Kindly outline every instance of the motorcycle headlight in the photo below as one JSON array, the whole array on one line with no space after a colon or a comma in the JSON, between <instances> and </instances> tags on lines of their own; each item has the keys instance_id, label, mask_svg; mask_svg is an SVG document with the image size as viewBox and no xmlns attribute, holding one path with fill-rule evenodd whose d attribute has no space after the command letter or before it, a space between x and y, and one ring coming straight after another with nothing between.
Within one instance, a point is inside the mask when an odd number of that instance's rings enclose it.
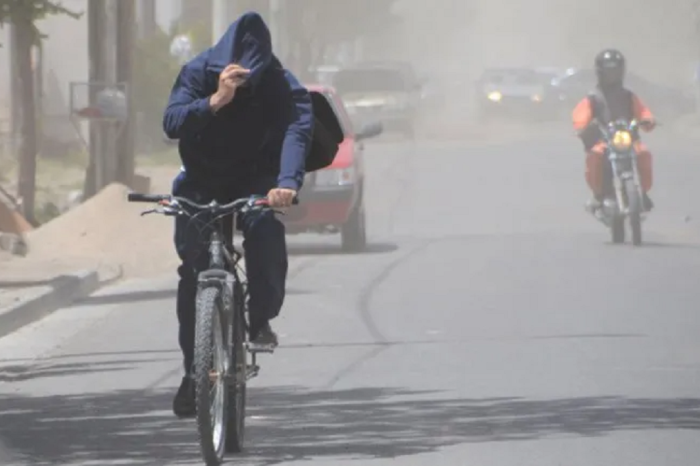
<instances>
[{"instance_id":1,"label":"motorcycle headlight","mask_svg":"<svg viewBox=\"0 0 700 466\"><path fill-rule=\"evenodd\" d=\"M624 151L629 149L632 144L632 137L629 131L619 130L615 132L612 140L612 144L616 150Z\"/></svg>"},{"instance_id":2,"label":"motorcycle headlight","mask_svg":"<svg viewBox=\"0 0 700 466\"><path fill-rule=\"evenodd\" d=\"M335 169L326 169L317 171L315 178L315 185L321 187L345 186L353 184L355 181L355 171L353 167L347 167L349 168Z\"/></svg>"},{"instance_id":3,"label":"motorcycle headlight","mask_svg":"<svg viewBox=\"0 0 700 466\"><path fill-rule=\"evenodd\" d=\"M496 91L489 93L487 96L488 99L494 102L499 102L501 101L503 96L502 95L500 92Z\"/></svg>"}]
</instances>

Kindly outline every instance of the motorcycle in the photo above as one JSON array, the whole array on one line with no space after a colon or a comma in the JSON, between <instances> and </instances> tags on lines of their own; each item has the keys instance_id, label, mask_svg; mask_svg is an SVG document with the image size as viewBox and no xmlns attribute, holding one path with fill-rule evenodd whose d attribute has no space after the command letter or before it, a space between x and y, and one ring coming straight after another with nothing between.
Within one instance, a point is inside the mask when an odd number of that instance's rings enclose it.
<instances>
[{"instance_id":1,"label":"motorcycle","mask_svg":"<svg viewBox=\"0 0 700 466\"><path fill-rule=\"evenodd\" d=\"M629 220L632 244L637 246L642 244L642 229L641 225L646 211L644 205L637 160L637 154L634 147L634 142L637 138L640 123L636 121L617 120L605 125L598 123L599 128L607 148L605 156L612 168L613 192L606 195L600 209L595 210L595 216L610 229L612 240L615 244L624 243L625 239L626 220Z\"/></svg>"}]
</instances>

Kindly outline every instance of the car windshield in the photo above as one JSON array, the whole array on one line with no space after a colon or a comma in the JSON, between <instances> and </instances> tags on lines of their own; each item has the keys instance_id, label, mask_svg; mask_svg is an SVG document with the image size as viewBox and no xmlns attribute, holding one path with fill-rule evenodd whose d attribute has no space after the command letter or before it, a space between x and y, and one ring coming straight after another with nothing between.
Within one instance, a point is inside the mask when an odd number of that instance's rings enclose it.
<instances>
[{"instance_id":1,"label":"car windshield","mask_svg":"<svg viewBox=\"0 0 700 466\"><path fill-rule=\"evenodd\" d=\"M406 89L406 84L401 73L395 70L379 69L355 69L339 71L333 78L333 85L340 94L367 92L375 92L402 91Z\"/></svg>"}]
</instances>

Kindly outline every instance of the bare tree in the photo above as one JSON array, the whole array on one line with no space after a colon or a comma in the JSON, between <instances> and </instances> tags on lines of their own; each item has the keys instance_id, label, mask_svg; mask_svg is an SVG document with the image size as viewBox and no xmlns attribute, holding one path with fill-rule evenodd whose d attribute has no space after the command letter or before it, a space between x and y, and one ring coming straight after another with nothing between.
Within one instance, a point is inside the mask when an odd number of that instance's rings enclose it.
<instances>
[{"instance_id":1,"label":"bare tree","mask_svg":"<svg viewBox=\"0 0 700 466\"><path fill-rule=\"evenodd\" d=\"M77 19L81 14L66 9L58 2L47 0L0 0L0 26L11 22L13 26L13 45L15 49L13 54L17 59L16 68L19 75L21 109L21 138L19 154L19 173L18 188L19 196L22 202L22 213L30 223L36 224L34 211L35 207L36 175L36 163L38 148L35 81L32 63L32 49L39 44L44 37L38 30L35 23L47 16L63 14Z\"/></svg>"}]
</instances>

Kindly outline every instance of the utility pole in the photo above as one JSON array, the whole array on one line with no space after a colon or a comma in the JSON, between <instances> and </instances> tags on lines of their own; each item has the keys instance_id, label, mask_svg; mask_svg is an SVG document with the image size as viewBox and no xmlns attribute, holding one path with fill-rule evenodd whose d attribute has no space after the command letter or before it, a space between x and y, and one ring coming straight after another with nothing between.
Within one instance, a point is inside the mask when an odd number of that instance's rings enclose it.
<instances>
[{"instance_id":1,"label":"utility pole","mask_svg":"<svg viewBox=\"0 0 700 466\"><path fill-rule=\"evenodd\" d=\"M17 73L21 79L19 86L20 92L19 96L22 107L21 112L21 138L19 146L19 166L18 191L22 204L22 212L25 218L32 224L36 224L34 214L36 190L36 161L38 150L38 133L37 129L35 83L36 79L32 67L32 50L36 39L31 18L21 17L14 20L13 39L13 45L17 52Z\"/></svg>"},{"instance_id":2,"label":"utility pole","mask_svg":"<svg viewBox=\"0 0 700 466\"><path fill-rule=\"evenodd\" d=\"M16 34L16 27L11 22L7 25L8 29L8 43L9 59L10 81L10 136L12 156L17 157L17 150L20 133L21 106L20 97L20 82L17 63Z\"/></svg>"},{"instance_id":3,"label":"utility pole","mask_svg":"<svg viewBox=\"0 0 700 466\"><path fill-rule=\"evenodd\" d=\"M230 23L229 12L229 6L230 0L212 0L212 44L216 44L226 31Z\"/></svg>"},{"instance_id":4,"label":"utility pole","mask_svg":"<svg viewBox=\"0 0 700 466\"><path fill-rule=\"evenodd\" d=\"M104 38L102 31L105 26L105 20L106 14L104 1L94 1L87 1L88 41L89 71L88 81L89 85L89 106L93 108L96 106L97 94L99 90L93 83L103 82L108 78L105 67ZM97 184L102 175L97 173L101 165L98 160L102 151L101 142L104 138L105 127L98 121L89 121L89 161L86 173L83 196L85 200L93 196L99 188Z\"/></svg>"},{"instance_id":5,"label":"utility pole","mask_svg":"<svg viewBox=\"0 0 700 466\"><path fill-rule=\"evenodd\" d=\"M116 82L126 84L126 102L127 116L122 125L120 137L117 143L116 154L116 180L128 186L133 187L135 167L135 116L133 101L133 82L134 38L136 34L136 8L135 0L117 0L116 56Z\"/></svg>"},{"instance_id":6,"label":"utility pole","mask_svg":"<svg viewBox=\"0 0 700 466\"><path fill-rule=\"evenodd\" d=\"M144 39L152 36L156 32L158 27L156 19L156 0L138 0L138 8L139 38Z\"/></svg>"}]
</instances>

